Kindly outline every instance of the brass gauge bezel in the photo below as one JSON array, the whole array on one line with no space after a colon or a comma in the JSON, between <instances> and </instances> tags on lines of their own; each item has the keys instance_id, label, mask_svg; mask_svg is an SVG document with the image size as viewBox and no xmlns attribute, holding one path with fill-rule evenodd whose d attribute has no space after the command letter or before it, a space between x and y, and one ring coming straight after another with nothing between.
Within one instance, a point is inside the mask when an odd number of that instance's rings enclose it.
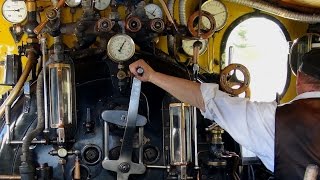
<instances>
[{"instance_id":1,"label":"brass gauge bezel","mask_svg":"<svg viewBox=\"0 0 320 180\"><path fill-rule=\"evenodd\" d=\"M204 2L201 7L201 10L205 11L213 15L214 18L216 23L215 31L218 31L222 29L226 24L228 17L228 10L226 6L221 1L217 0L209 0L205 2ZM202 23L206 28L210 28L206 26L208 20L204 18L202 19ZM218 11L220 12L215 12ZM222 11L221 9L222 7Z\"/></svg>"},{"instance_id":2,"label":"brass gauge bezel","mask_svg":"<svg viewBox=\"0 0 320 180\"><path fill-rule=\"evenodd\" d=\"M23 22L27 17L27 6L25 2L23 1L19 1L5 0L1 8L2 15L5 20L11 23L16 24ZM13 3L13 4L9 4L10 5L12 6L14 4L17 7L14 8L19 8L17 9L7 9L5 8L10 8L8 6L8 3ZM20 11L22 12L21 17L19 14L17 17L16 13L20 13ZM16 16L13 16L14 15Z\"/></svg>"},{"instance_id":3,"label":"brass gauge bezel","mask_svg":"<svg viewBox=\"0 0 320 180\"><path fill-rule=\"evenodd\" d=\"M107 44L107 54L109 58L115 62L119 63L124 62L128 60L134 55L135 51L135 44L132 38L129 36L125 34L116 34L110 38Z\"/></svg>"}]
</instances>

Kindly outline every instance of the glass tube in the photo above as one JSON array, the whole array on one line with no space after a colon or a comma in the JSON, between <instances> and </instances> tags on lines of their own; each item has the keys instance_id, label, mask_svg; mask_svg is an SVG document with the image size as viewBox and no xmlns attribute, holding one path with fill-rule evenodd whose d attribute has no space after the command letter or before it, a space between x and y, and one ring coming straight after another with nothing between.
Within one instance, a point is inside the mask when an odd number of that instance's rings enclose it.
<instances>
[{"instance_id":1,"label":"glass tube","mask_svg":"<svg viewBox=\"0 0 320 180\"><path fill-rule=\"evenodd\" d=\"M192 157L191 136L191 107L188 105L184 103L171 103L169 107L170 115L170 153L171 165L186 165L187 163L192 161Z\"/></svg>"}]
</instances>

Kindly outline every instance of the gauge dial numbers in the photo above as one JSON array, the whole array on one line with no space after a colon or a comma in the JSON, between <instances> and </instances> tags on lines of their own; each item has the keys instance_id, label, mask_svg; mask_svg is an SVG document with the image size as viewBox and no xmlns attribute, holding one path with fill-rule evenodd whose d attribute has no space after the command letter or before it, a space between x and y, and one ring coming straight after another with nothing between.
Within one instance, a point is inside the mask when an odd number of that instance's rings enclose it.
<instances>
[{"instance_id":1,"label":"gauge dial numbers","mask_svg":"<svg viewBox=\"0 0 320 180\"><path fill-rule=\"evenodd\" d=\"M18 1L6 0L3 5L2 8L2 12L3 16L8 22L16 24L16 23L20 23L24 21L26 19L27 15L27 10L26 3L23 1Z\"/></svg>"},{"instance_id":2,"label":"gauge dial numbers","mask_svg":"<svg viewBox=\"0 0 320 180\"><path fill-rule=\"evenodd\" d=\"M101 11L106 9L109 5L110 4L110 0L95 0L95 4L94 5L95 9L100 10Z\"/></svg>"},{"instance_id":3,"label":"gauge dial numbers","mask_svg":"<svg viewBox=\"0 0 320 180\"><path fill-rule=\"evenodd\" d=\"M190 56L193 56L194 53L193 52L194 49L193 46L196 41L200 41L202 44L202 45L199 51L199 55L202 55L207 49L208 44L208 40L206 39L197 40L191 39L185 39L183 40L182 41L182 47L185 53Z\"/></svg>"},{"instance_id":4,"label":"gauge dial numbers","mask_svg":"<svg viewBox=\"0 0 320 180\"><path fill-rule=\"evenodd\" d=\"M149 19L161 18L163 17L163 13L161 9L158 5L151 3L149 4L148 4L144 7L146 14Z\"/></svg>"},{"instance_id":5,"label":"gauge dial numbers","mask_svg":"<svg viewBox=\"0 0 320 180\"><path fill-rule=\"evenodd\" d=\"M223 28L225 25L227 21L228 13L226 6L221 2L218 0L209 0L202 4L201 9L212 14L214 18L216 23L216 27L215 30L217 31ZM210 27L210 23L208 19L206 18L202 18L202 23L204 26L204 27L208 28Z\"/></svg>"},{"instance_id":6,"label":"gauge dial numbers","mask_svg":"<svg viewBox=\"0 0 320 180\"><path fill-rule=\"evenodd\" d=\"M109 57L114 61L119 63L128 60L134 55L135 51L135 44L132 38L129 36L125 34L118 34L113 36L112 36L108 42L107 47L107 52Z\"/></svg>"},{"instance_id":7,"label":"gauge dial numbers","mask_svg":"<svg viewBox=\"0 0 320 180\"><path fill-rule=\"evenodd\" d=\"M81 4L81 0L66 0L65 3L70 7L76 7L80 5Z\"/></svg>"}]
</instances>

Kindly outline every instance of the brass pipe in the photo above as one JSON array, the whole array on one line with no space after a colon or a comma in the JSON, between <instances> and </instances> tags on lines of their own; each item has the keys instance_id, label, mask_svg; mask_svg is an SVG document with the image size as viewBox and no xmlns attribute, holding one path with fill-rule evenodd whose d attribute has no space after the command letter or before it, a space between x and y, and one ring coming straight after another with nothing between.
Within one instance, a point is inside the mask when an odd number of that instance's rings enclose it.
<instances>
[{"instance_id":1,"label":"brass pipe","mask_svg":"<svg viewBox=\"0 0 320 180\"><path fill-rule=\"evenodd\" d=\"M21 179L21 176L17 175L0 175L0 179L9 180L17 180Z\"/></svg>"},{"instance_id":2,"label":"brass pipe","mask_svg":"<svg viewBox=\"0 0 320 180\"><path fill-rule=\"evenodd\" d=\"M79 159L77 156L75 160L74 173L74 177L73 175L74 179L75 180L80 180L81 176L80 169L80 164Z\"/></svg>"},{"instance_id":3,"label":"brass pipe","mask_svg":"<svg viewBox=\"0 0 320 180\"><path fill-rule=\"evenodd\" d=\"M35 52L30 51L27 56L28 58L28 60L24 70L21 76L15 86L12 90L9 95L6 99L4 103L1 105L0 110L0 116L1 118L4 114L6 105L7 106L11 106L14 101L18 95L27 79L33 67L33 65L36 60L36 56Z\"/></svg>"}]
</instances>

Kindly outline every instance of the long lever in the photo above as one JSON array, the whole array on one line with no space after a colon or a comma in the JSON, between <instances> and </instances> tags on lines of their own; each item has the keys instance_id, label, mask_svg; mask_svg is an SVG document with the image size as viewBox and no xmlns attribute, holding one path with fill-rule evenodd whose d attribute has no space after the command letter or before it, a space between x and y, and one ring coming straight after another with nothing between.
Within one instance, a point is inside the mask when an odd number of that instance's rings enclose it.
<instances>
[{"instance_id":1,"label":"long lever","mask_svg":"<svg viewBox=\"0 0 320 180\"><path fill-rule=\"evenodd\" d=\"M47 14L46 15L46 19L42 22L35 28L34 28L33 32L34 30L34 33L38 35L46 25L49 21L49 18ZM65 1L66 0L61 0L57 3L56 7L52 8L51 11L54 10L52 11L57 11L64 5Z\"/></svg>"},{"instance_id":2,"label":"long lever","mask_svg":"<svg viewBox=\"0 0 320 180\"><path fill-rule=\"evenodd\" d=\"M133 136L135 131L137 120L138 111L139 103L141 88L141 81L134 77L133 80L130 98L129 106L128 110L127 121L122 144L120 152L119 160L114 160L104 159L102 163L103 168L117 173L117 180L127 180L130 174L143 174L147 168L141 163L136 163L132 162L133 140ZM138 67L137 72L141 76L143 73L143 69Z\"/></svg>"}]
</instances>

